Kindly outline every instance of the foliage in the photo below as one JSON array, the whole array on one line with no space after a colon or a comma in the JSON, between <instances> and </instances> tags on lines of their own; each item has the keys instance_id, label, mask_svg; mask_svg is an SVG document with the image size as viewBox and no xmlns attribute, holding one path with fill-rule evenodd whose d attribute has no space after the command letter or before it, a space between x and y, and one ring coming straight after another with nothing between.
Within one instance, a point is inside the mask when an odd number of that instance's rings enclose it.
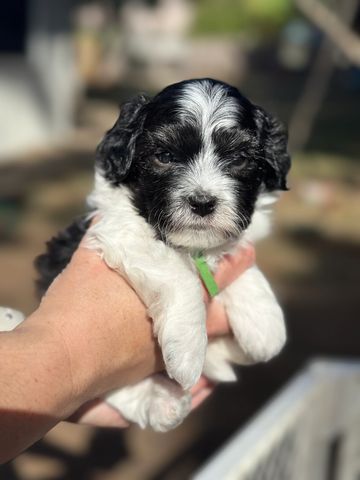
<instances>
[{"instance_id":1,"label":"foliage","mask_svg":"<svg viewBox=\"0 0 360 480\"><path fill-rule=\"evenodd\" d=\"M276 32L289 18L292 14L293 10L292 2L288 0L199 0L196 5L197 11L197 17L195 27L195 33L200 34L220 34L246 32L252 31L260 34L267 35Z\"/></svg>"}]
</instances>

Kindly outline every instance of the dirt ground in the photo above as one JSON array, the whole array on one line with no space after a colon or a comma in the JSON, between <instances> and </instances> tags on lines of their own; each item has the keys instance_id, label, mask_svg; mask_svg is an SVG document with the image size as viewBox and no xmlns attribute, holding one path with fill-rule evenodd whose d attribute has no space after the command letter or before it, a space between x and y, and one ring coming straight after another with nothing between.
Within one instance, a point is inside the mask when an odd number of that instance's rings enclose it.
<instances>
[{"instance_id":1,"label":"dirt ground","mask_svg":"<svg viewBox=\"0 0 360 480\"><path fill-rule=\"evenodd\" d=\"M123 478L131 480L156 479L184 479L200 465L301 367L313 356L359 356L360 321L359 317L360 203L360 174L357 153L360 146L359 136L352 133L356 125L348 126L347 152L341 152L332 147L327 148L322 134L330 117L342 114L334 102L334 109L319 123L318 144L312 145L309 152L295 158L293 172L290 179L291 190L283 196L276 208L274 233L257 247L258 263L271 282L286 312L289 340L282 354L269 364L239 369L239 383L219 386L215 394L176 431L165 434L156 434L133 427L123 432L112 430L99 430L62 423L16 460L0 468L0 479L9 480L107 480ZM84 209L84 199L92 186L93 148L104 130L113 120L117 108L107 100L91 99L83 108L86 128L79 128L73 137L61 147L0 167L0 305L8 305L29 313L35 308L33 258L43 250L44 242ZM349 94L341 105L353 102L355 98Z\"/></svg>"}]
</instances>

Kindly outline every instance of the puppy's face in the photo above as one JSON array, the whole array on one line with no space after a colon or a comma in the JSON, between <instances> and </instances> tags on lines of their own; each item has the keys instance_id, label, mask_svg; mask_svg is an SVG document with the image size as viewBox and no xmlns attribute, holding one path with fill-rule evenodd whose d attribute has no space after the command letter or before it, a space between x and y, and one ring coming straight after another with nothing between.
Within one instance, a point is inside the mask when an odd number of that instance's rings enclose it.
<instances>
[{"instance_id":1,"label":"puppy's face","mask_svg":"<svg viewBox=\"0 0 360 480\"><path fill-rule=\"evenodd\" d=\"M289 167L289 158L286 152L286 134L279 124L258 107L254 106L234 88L222 83L211 80L192 80L169 86L152 100L141 97L136 101L126 105L113 129L108 132L98 150L98 163L106 178L116 187L125 183L132 190L135 204L139 211L156 230L163 240L175 246L201 250L216 247L238 237L249 226L259 192L265 189L285 189L285 176ZM283 159L277 159L274 150L281 144Z\"/></svg>"}]
</instances>

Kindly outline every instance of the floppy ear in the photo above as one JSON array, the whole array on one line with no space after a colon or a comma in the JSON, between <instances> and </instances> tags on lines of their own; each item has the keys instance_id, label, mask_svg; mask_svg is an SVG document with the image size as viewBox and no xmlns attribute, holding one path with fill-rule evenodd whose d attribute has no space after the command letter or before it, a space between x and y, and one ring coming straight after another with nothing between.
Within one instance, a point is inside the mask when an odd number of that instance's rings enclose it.
<instances>
[{"instance_id":1,"label":"floppy ear","mask_svg":"<svg viewBox=\"0 0 360 480\"><path fill-rule=\"evenodd\" d=\"M261 108L257 106L257 117L256 122L261 129L261 139L264 143L265 165L265 176L264 181L266 189L270 191L275 190L287 190L286 177L291 165L290 156L287 151L288 135L287 130L284 124Z\"/></svg>"},{"instance_id":2,"label":"floppy ear","mask_svg":"<svg viewBox=\"0 0 360 480\"><path fill-rule=\"evenodd\" d=\"M142 130L145 114L143 108L151 99L141 94L126 102L120 108L120 114L114 126L107 132L97 148L96 155L96 164L100 169L106 178L114 185L119 185L129 172L131 164L133 160L135 147L135 141Z\"/></svg>"}]
</instances>

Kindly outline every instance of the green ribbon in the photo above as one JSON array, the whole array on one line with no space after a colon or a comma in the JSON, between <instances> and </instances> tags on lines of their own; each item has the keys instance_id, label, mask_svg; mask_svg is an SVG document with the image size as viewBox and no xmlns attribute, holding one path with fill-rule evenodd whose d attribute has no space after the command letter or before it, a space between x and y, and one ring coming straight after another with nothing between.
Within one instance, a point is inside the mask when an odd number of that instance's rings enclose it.
<instances>
[{"instance_id":1,"label":"green ribbon","mask_svg":"<svg viewBox=\"0 0 360 480\"><path fill-rule=\"evenodd\" d=\"M209 294L211 298L215 297L219 293L219 289L217 284L211 271L203 255L201 254L197 254L193 256L195 264L203 283Z\"/></svg>"}]
</instances>

